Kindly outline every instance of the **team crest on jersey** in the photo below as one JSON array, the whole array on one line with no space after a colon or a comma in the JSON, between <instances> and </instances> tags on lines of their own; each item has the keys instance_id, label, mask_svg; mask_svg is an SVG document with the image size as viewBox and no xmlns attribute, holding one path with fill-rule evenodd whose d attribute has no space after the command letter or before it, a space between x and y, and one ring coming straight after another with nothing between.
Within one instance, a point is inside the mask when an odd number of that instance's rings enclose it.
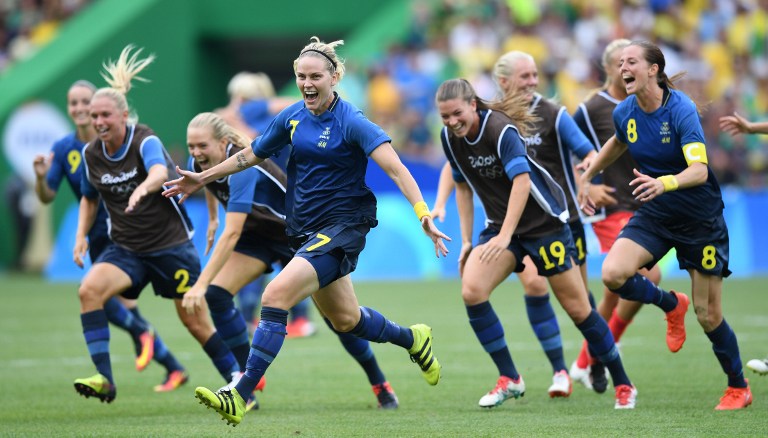
<instances>
[{"instance_id":1,"label":"team crest on jersey","mask_svg":"<svg viewBox=\"0 0 768 438\"><path fill-rule=\"evenodd\" d=\"M319 137L319 142L318 140L317 146L321 148L325 148L327 145L327 143L330 139L330 127L325 127L322 133Z\"/></svg>"},{"instance_id":2,"label":"team crest on jersey","mask_svg":"<svg viewBox=\"0 0 768 438\"><path fill-rule=\"evenodd\" d=\"M665 144L670 143L671 137L671 130L667 121L663 121L660 130L661 142Z\"/></svg>"},{"instance_id":3,"label":"team crest on jersey","mask_svg":"<svg viewBox=\"0 0 768 438\"><path fill-rule=\"evenodd\" d=\"M216 198L217 198L223 202L228 202L229 198L229 192L224 190L217 190L216 194Z\"/></svg>"}]
</instances>

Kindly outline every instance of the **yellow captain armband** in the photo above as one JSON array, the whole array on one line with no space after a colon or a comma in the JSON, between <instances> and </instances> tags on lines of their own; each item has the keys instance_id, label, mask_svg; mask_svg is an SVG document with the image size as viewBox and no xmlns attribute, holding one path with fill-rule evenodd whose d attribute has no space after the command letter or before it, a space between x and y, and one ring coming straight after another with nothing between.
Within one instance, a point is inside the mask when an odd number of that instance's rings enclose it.
<instances>
[{"instance_id":1,"label":"yellow captain armband","mask_svg":"<svg viewBox=\"0 0 768 438\"><path fill-rule=\"evenodd\" d=\"M660 182L661 181L664 187L664 191L667 192L674 191L678 189L679 185L677 178L673 175L664 175L657 178Z\"/></svg>"},{"instance_id":2,"label":"yellow captain armband","mask_svg":"<svg viewBox=\"0 0 768 438\"><path fill-rule=\"evenodd\" d=\"M686 144L682 147L686 161L689 167L693 162L699 162L704 164L708 164L708 162L705 145L699 142Z\"/></svg>"},{"instance_id":3,"label":"yellow captain armband","mask_svg":"<svg viewBox=\"0 0 768 438\"><path fill-rule=\"evenodd\" d=\"M431 217L430 211L425 201L420 201L415 204L413 208L417 216L420 221L426 216L430 216Z\"/></svg>"}]
</instances>

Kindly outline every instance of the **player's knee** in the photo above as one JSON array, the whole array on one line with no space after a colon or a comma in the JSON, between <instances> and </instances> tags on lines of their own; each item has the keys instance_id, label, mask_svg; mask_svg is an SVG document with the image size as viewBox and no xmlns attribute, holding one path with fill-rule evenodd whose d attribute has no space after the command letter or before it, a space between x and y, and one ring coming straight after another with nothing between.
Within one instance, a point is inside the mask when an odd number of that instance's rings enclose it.
<instances>
[{"instance_id":1,"label":"player's knee","mask_svg":"<svg viewBox=\"0 0 768 438\"><path fill-rule=\"evenodd\" d=\"M101 300L101 292L99 288L94 284L85 280L80 286L78 290L78 295L81 303L93 303L97 302Z\"/></svg>"},{"instance_id":2,"label":"player's knee","mask_svg":"<svg viewBox=\"0 0 768 438\"><path fill-rule=\"evenodd\" d=\"M722 317L720 313L715 313L711 312L704 306L694 306L695 313L698 321L703 330L708 333L715 329L719 326L722 321Z\"/></svg>"},{"instance_id":3,"label":"player's knee","mask_svg":"<svg viewBox=\"0 0 768 438\"><path fill-rule=\"evenodd\" d=\"M347 333L353 330L358 324L360 319L359 314L336 314L328 317L333 329L338 332L343 333Z\"/></svg>"},{"instance_id":4,"label":"player's knee","mask_svg":"<svg viewBox=\"0 0 768 438\"><path fill-rule=\"evenodd\" d=\"M488 300L490 295L490 291L487 291L480 287L474 284L466 283L462 285L462 298L466 306L467 305L475 305L484 302Z\"/></svg>"},{"instance_id":5,"label":"player's knee","mask_svg":"<svg viewBox=\"0 0 768 438\"><path fill-rule=\"evenodd\" d=\"M627 279L634 273L629 272L620 265L615 263L608 263L607 259L602 266L602 280L606 287L610 289L615 290L619 288L626 283Z\"/></svg>"},{"instance_id":6,"label":"player's knee","mask_svg":"<svg viewBox=\"0 0 768 438\"><path fill-rule=\"evenodd\" d=\"M214 330L207 316L204 312L196 312L192 315L187 315L182 318L182 322L189 332L191 334L197 339L207 339L214 331Z\"/></svg>"},{"instance_id":7,"label":"player's knee","mask_svg":"<svg viewBox=\"0 0 768 438\"><path fill-rule=\"evenodd\" d=\"M524 279L520 277L522 285L523 286L525 295L532 296L545 296L548 292L548 283L544 276L536 276L534 277L527 277Z\"/></svg>"}]
</instances>

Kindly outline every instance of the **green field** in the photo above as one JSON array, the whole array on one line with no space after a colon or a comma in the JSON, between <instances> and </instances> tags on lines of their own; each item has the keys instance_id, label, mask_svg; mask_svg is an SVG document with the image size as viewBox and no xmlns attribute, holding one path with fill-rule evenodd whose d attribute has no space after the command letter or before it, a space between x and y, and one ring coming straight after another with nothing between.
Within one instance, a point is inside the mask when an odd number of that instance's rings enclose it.
<instances>
[{"instance_id":1,"label":"green field","mask_svg":"<svg viewBox=\"0 0 768 438\"><path fill-rule=\"evenodd\" d=\"M365 376L324 325L313 338L288 340L269 372L266 392L260 396L261 409L248 414L238 428L226 427L217 414L198 404L193 395L194 386L218 387L223 383L205 354L179 322L170 303L145 291L139 306L192 375L190 382L176 392L156 395L151 388L163 379L163 369L155 363L139 375L134 368L131 342L123 332L113 329L111 352L119 397L110 405L77 396L71 381L95 373L82 338L76 284L49 284L35 277L0 276L1 386L5 399L0 414L0 436L339 436L434 437L445 436L768 436L768 378L749 373L754 399L753 406L738 412L714 412L727 382L691 309L687 317L688 339L683 350L673 355L666 350L664 315L654 306L642 310L620 344L625 366L639 393L635 411L614 411L612 389L602 396L577 386L569 399L550 400L546 391L551 381L551 369L529 326L518 282L510 280L498 289L491 300L505 327L508 344L527 386L526 396L489 411L477 408L477 400L494 385L497 375L489 357L484 353L470 329L460 297L458 282L390 283L359 283L356 288L361 303L406 326L421 321L434 327L435 350L443 366L443 379L437 387L429 387L403 350L390 345L373 346L384 371L400 399L399 411L379 411ZM765 295L766 279L733 280L725 282L724 312L739 338L743 362L768 354L768 302ZM557 305L568 365L574 360L582 341L577 330ZM665 282L666 286L686 290L686 282Z\"/></svg>"}]
</instances>

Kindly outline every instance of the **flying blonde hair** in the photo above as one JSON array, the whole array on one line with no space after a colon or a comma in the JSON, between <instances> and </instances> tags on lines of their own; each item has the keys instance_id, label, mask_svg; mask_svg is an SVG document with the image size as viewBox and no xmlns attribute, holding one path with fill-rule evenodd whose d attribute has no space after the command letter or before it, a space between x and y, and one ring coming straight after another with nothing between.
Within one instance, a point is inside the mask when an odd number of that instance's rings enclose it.
<instances>
[{"instance_id":1,"label":"flying blonde hair","mask_svg":"<svg viewBox=\"0 0 768 438\"><path fill-rule=\"evenodd\" d=\"M100 74L110 86L98 89L94 94L93 99L100 97L107 97L112 99L119 111L125 111L129 112L129 124L134 124L138 122L138 116L132 111L127 102L126 95L131 90L131 83L133 79L143 82L150 82L145 78L136 76L156 59L155 55L151 53L148 57L141 59L139 57L143 49L139 47L135 52L131 53L136 47L130 43L122 51L117 61L110 60L103 63L104 72Z\"/></svg>"}]
</instances>

